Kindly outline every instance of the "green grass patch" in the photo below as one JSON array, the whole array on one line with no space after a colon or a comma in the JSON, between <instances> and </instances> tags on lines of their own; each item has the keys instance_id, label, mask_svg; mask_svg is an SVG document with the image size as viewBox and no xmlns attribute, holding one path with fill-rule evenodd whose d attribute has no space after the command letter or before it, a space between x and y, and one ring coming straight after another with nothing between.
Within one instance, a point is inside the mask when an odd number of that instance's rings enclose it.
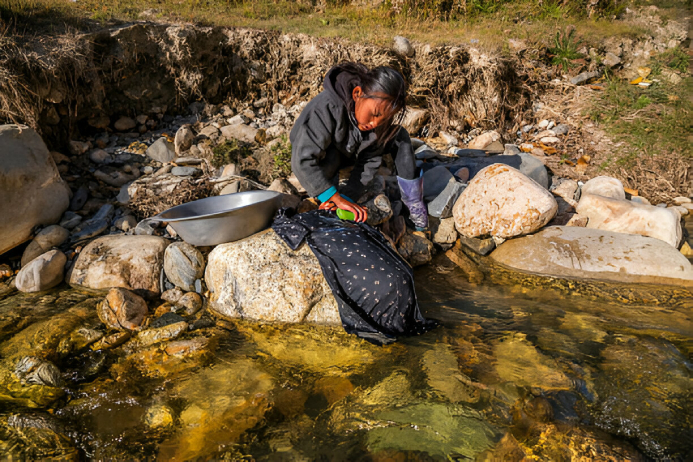
<instances>
[{"instance_id":1,"label":"green grass patch","mask_svg":"<svg viewBox=\"0 0 693 462\"><path fill-rule=\"evenodd\" d=\"M581 58L582 54L577 51L580 45L580 41L576 37L576 28L569 28L562 32L557 32L554 38L554 46L549 49L552 55L552 64L562 67L565 72L571 67L571 60Z\"/></svg>"},{"instance_id":2,"label":"green grass patch","mask_svg":"<svg viewBox=\"0 0 693 462\"><path fill-rule=\"evenodd\" d=\"M676 85L660 80L647 89L619 80L612 80L601 97L594 104L589 114L591 119L600 123L616 142L624 142L621 147L602 168L608 167L610 162L626 167L634 165L642 155L656 156L662 154L668 155L675 153L686 158L693 158L692 146L693 122L693 78L688 77Z\"/></svg>"},{"instance_id":3,"label":"green grass patch","mask_svg":"<svg viewBox=\"0 0 693 462\"><path fill-rule=\"evenodd\" d=\"M270 151L272 155L273 167L273 179L278 178L285 178L290 176L292 172L291 164L292 150L292 145L285 134L280 137L278 142L271 147Z\"/></svg>"},{"instance_id":4,"label":"green grass patch","mask_svg":"<svg viewBox=\"0 0 693 462\"><path fill-rule=\"evenodd\" d=\"M212 161L213 166L218 167L233 163L238 163L243 159L251 155L252 151L246 146L235 140L228 140L220 144L219 144L212 149L213 156Z\"/></svg>"}]
</instances>

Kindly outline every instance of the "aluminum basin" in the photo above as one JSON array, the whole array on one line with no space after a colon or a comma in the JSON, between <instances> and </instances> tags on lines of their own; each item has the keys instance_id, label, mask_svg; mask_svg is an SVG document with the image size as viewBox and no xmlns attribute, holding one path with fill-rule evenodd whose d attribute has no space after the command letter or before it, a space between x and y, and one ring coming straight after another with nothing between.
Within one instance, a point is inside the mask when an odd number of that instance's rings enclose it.
<instances>
[{"instance_id":1,"label":"aluminum basin","mask_svg":"<svg viewBox=\"0 0 693 462\"><path fill-rule=\"evenodd\" d=\"M282 194L274 191L248 191L244 192L206 198L194 201L171 208L151 218L152 221L168 222L182 239L190 244L197 246L212 246L237 240L242 239L269 227L282 201Z\"/></svg>"}]
</instances>

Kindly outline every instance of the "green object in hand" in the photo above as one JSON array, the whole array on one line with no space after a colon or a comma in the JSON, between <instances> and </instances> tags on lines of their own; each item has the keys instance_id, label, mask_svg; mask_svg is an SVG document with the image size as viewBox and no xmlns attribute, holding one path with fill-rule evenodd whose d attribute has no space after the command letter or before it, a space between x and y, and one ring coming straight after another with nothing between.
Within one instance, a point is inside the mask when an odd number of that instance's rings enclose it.
<instances>
[{"instance_id":1,"label":"green object in hand","mask_svg":"<svg viewBox=\"0 0 693 462\"><path fill-rule=\"evenodd\" d=\"M337 208L336 214L340 219L354 221L355 217L354 213L346 210L341 209Z\"/></svg>"}]
</instances>

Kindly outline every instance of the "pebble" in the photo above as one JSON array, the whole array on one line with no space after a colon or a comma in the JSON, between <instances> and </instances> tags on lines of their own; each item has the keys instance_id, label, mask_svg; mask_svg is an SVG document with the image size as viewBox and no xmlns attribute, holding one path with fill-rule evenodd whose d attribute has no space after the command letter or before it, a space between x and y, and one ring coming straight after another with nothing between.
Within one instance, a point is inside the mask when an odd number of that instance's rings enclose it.
<instances>
[{"instance_id":1,"label":"pebble","mask_svg":"<svg viewBox=\"0 0 693 462\"><path fill-rule=\"evenodd\" d=\"M153 143L146 151L147 156L153 159L162 163L166 163L170 162L174 160L176 156L175 152L174 145L167 140L166 138L162 137Z\"/></svg>"},{"instance_id":2,"label":"pebble","mask_svg":"<svg viewBox=\"0 0 693 462\"><path fill-rule=\"evenodd\" d=\"M415 53L415 50L407 38L399 35L398 35L393 38L393 50L397 53L404 56L409 57L413 57Z\"/></svg>"},{"instance_id":3,"label":"pebble","mask_svg":"<svg viewBox=\"0 0 693 462\"><path fill-rule=\"evenodd\" d=\"M131 118L127 117L121 117L115 122L114 127L118 131L125 132L134 128L137 126L137 122Z\"/></svg>"},{"instance_id":4,"label":"pebble","mask_svg":"<svg viewBox=\"0 0 693 462\"><path fill-rule=\"evenodd\" d=\"M565 124L559 124L552 129L555 134L561 136L559 135L564 135L568 133L569 132L571 128L569 125Z\"/></svg>"},{"instance_id":5,"label":"pebble","mask_svg":"<svg viewBox=\"0 0 693 462\"><path fill-rule=\"evenodd\" d=\"M79 215L71 211L66 211L63 216L60 222L60 226L66 229L71 230L79 224L82 220L82 216Z\"/></svg>"},{"instance_id":6,"label":"pebble","mask_svg":"<svg viewBox=\"0 0 693 462\"><path fill-rule=\"evenodd\" d=\"M558 138L554 136L548 136L540 139L541 142L545 144L552 144L560 142L559 138Z\"/></svg>"},{"instance_id":7,"label":"pebble","mask_svg":"<svg viewBox=\"0 0 693 462\"><path fill-rule=\"evenodd\" d=\"M680 196L673 199L673 203L680 206L686 204L688 204L693 203L693 201L688 197L687 197Z\"/></svg>"},{"instance_id":8,"label":"pebble","mask_svg":"<svg viewBox=\"0 0 693 462\"><path fill-rule=\"evenodd\" d=\"M200 169L192 167L186 167L176 166L171 169L171 174L178 176L196 176L201 173Z\"/></svg>"},{"instance_id":9,"label":"pebble","mask_svg":"<svg viewBox=\"0 0 693 462\"><path fill-rule=\"evenodd\" d=\"M38 292L46 290L56 286L63 281L65 263L67 262L67 258L64 253L59 250L55 249L47 252L33 259L24 266L17 275L15 282L17 289L22 292Z\"/></svg>"},{"instance_id":10,"label":"pebble","mask_svg":"<svg viewBox=\"0 0 693 462\"><path fill-rule=\"evenodd\" d=\"M148 174L148 175L153 173L154 171L153 167L149 166L144 166L146 167L143 167L142 171L144 174Z\"/></svg>"},{"instance_id":11,"label":"pebble","mask_svg":"<svg viewBox=\"0 0 693 462\"><path fill-rule=\"evenodd\" d=\"M549 121L545 119L541 121L537 124L538 128L542 129L542 130L547 128L549 124Z\"/></svg>"},{"instance_id":12,"label":"pebble","mask_svg":"<svg viewBox=\"0 0 693 462\"><path fill-rule=\"evenodd\" d=\"M135 228L137 224L136 218L132 215L126 215L115 220L114 225L117 229L126 232Z\"/></svg>"}]
</instances>

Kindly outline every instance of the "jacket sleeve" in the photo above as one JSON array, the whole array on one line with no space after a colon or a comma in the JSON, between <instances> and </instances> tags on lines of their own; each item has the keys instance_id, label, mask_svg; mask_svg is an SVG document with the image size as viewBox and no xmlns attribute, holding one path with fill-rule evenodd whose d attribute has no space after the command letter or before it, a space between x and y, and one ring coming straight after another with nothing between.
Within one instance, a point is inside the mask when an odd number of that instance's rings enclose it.
<instances>
[{"instance_id":1,"label":"jacket sleeve","mask_svg":"<svg viewBox=\"0 0 693 462\"><path fill-rule=\"evenodd\" d=\"M290 136L292 147L292 170L301 184L311 197L316 197L330 188L334 186L321 165L326 155L326 150L332 141L337 124L330 107L331 103L318 100L317 96L304 110L292 129Z\"/></svg>"}]
</instances>

